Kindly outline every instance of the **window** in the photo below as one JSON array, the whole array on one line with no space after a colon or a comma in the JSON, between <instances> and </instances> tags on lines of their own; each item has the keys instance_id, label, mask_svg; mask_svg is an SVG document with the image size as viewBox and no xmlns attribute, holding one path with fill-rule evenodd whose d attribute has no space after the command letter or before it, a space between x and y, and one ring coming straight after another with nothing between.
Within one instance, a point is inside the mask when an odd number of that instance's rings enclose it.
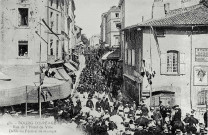
<instances>
[{"instance_id":1,"label":"window","mask_svg":"<svg viewBox=\"0 0 208 135\"><path fill-rule=\"evenodd\" d=\"M206 105L206 99L207 101L206 97L208 97L208 93L207 90L203 90L197 93L199 94L197 96L198 100L198 105Z\"/></svg>"},{"instance_id":2,"label":"window","mask_svg":"<svg viewBox=\"0 0 208 135\"><path fill-rule=\"evenodd\" d=\"M128 50L127 47L128 49L127 43L126 41L125 44L125 64L129 63L128 62Z\"/></svg>"},{"instance_id":3,"label":"window","mask_svg":"<svg viewBox=\"0 0 208 135\"><path fill-rule=\"evenodd\" d=\"M19 13L19 26L28 26L28 8L20 8L18 9Z\"/></svg>"},{"instance_id":4,"label":"window","mask_svg":"<svg viewBox=\"0 0 208 135\"><path fill-rule=\"evenodd\" d=\"M115 37L115 45L119 45L119 37Z\"/></svg>"},{"instance_id":5,"label":"window","mask_svg":"<svg viewBox=\"0 0 208 135\"><path fill-rule=\"evenodd\" d=\"M53 0L51 0L51 7L53 4Z\"/></svg>"},{"instance_id":6,"label":"window","mask_svg":"<svg viewBox=\"0 0 208 135\"><path fill-rule=\"evenodd\" d=\"M59 21L59 14L57 14L56 19L56 28L58 34Z\"/></svg>"},{"instance_id":7,"label":"window","mask_svg":"<svg viewBox=\"0 0 208 135\"><path fill-rule=\"evenodd\" d=\"M18 56L23 57L27 57L28 55L28 41L18 41Z\"/></svg>"},{"instance_id":8,"label":"window","mask_svg":"<svg viewBox=\"0 0 208 135\"><path fill-rule=\"evenodd\" d=\"M131 61L132 55L131 53L132 53L130 49L128 49L128 65L131 65L132 59Z\"/></svg>"},{"instance_id":9,"label":"window","mask_svg":"<svg viewBox=\"0 0 208 135\"><path fill-rule=\"evenodd\" d=\"M49 22L51 23L50 26L51 24L51 28L53 31L54 22L53 21Z\"/></svg>"},{"instance_id":10,"label":"window","mask_svg":"<svg viewBox=\"0 0 208 135\"><path fill-rule=\"evenodd\" d=\"M179 53L178 51L174 50L170 50L165 53L161 53L161 74L166 75L184 75L185 73L186 66L185 61L185 54L181 52Z\"/></svg>"},{"instance_id":11,"label":"window","mask_svg":"<svg viewBox=\"0 0 208 135\"><path fill-rule=\"evenodd\" d=\"M118 17L119 17L119 13L115 13L115 16Z\"/></svg>"},{"instance_id":12,"label":"window","mask_svg":"<svg viewBox=\"0 0 208 135\"><path fill-rule=\"evenodd\" d=\"M167 54L167 72L170 73L178 73L178 52L176 51L168 51Z\"/></svg>"},{"instance_id":13,"label":"window","mask_svg":"<svg viewBox=\"0 0 208 135\"><path fill-rule=\"evenodd\" d=\"M56 8L58 9L59 4L59 0L56 0Z\"/></svg>"},{"instance_id":14,"label":"window","mask_svg":"<svg viewBox=\"0 0 208 135\"><path fill-rule=\"evenodd\" d=\"M53 39L51 39L50 42L50 55L54 55L53 52Z\"/></svg>"},{"instance_id":15,"label":"window","mask_svg":"<svg viewBox=\"0 0 208 135\"><path fill-rule=\"evenodd\" d=\"M56 59L58 59L58 52L59 40L57 40L56 43Z\"/></svg>"},{"instance_id":16,"label":"window","mask_svg":"<svg viewBox=\"0 0 208 135\"><path fill-rule=\"evenodd\" d=\"M54 17L53 16L53 12L50 12L50 18Z\"/></svg>"},{"instance_id":17,"label":"window","mask_svg":"<svg viewBox=\"0 0 208 135\"><path fill-rule=\"evenodd\" d=\"M136 50L132 49L132 66L135 66L135 51Z\"/></svg>"}]
</instances>

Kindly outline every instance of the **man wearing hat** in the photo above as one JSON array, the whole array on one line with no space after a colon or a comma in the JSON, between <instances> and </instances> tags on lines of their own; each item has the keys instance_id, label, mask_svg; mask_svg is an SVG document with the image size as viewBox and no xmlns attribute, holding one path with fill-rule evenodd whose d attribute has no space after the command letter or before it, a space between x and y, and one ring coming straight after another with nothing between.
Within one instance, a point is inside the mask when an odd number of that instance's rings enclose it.
<instances>
[{"instance_id":1,"label":"man wearing hat","mask_svg":"<svg viewBox=\"0 0 208 135\"><path fill-rule=\"evenodd\" d=\"M97 110L99 110L97 109L102 107L101 99L102 98L98 97L98 101L96 103L95 109Z\"/></svg>"},{"instance_id":2,"label":"man wearing hat","mask_svg":"<svg viewBox=\"0 0 208 135\"><path fill-rule=\"evenodd\" d=\"M157 108L156 109L153 113L153 118L156 122L157 124L160 123L161 123L162 117L161 112L160 114L160 110L161 109Z\"/></svg>"},{"instance_id":3,"label":"man wearing hat","mask_svg":"<svg viewBox=\"0 0 208 135\"><path fill-rule=\"evenodd\" d=\"M94 105L92 99L91 101L92 97L90 96L88 96L88 99L86 103L86 107L88 107L92 109L94 108Z\"/></svg>"},{"instance_id":4,"label":"man wearing hat","mask_svg":"<svg viewBox=\"0 0 208 135\"><path fill-rule=\"evenodd\" d=\"M125 118L127 118L130 110L128 104L126 104L124 108L124 114Z\"/></svg>"},{"instance_id":5,"label":"man wearing hat","mask_svg":"<svg viewBox=\"0 0 208 135\"><path fill-rule=\"evenodd\" d=\"M142 114L141 106L138 106L136 111L135 114L135 119L139 118Z\"/></svg>"},{"instance_id":6,"label":"man wearing hat","mask_svg":"<svg viewBox=\"0 0 208 135\"><path fill-rule=\"evenodd\" d=\"M150 110L148 114L149 118L153 118L154 107L150 107Z\"/></svg>"}]
</instances>

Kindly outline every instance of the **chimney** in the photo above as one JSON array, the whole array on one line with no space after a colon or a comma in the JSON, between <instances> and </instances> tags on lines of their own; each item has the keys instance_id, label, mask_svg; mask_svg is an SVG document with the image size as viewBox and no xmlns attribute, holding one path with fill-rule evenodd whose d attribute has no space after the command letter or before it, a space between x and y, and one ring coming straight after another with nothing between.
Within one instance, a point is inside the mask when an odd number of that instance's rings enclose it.
<instances>
[{"instance_id":1,"label":"chimney","mask_svg":"<svg viewBox=\"0 0 208 135\"><path fill-rule=\"evenodd\" d=\"M164 8L164 4L163 0L154 0L154 2L152 6L152 19L158 18L165 17L165 13L164 10L165 12Z\"/></svg>"},{"instance_id":2,"label":"chimney","mask_svg":"<svg viewBox=\"0 0 208 135\"><path fill-rule=\"evenodd\" d=\"M183 8L188 7L199 4L199 3L203 3L207 1L208 1L208 0L181 0L181 7Z\"/></svg>"},{"instance_id":3,"label":"chimney","mask_svg":"<svg viewBox=\"0 0 208 135\"><path fill-rule=\"evenodd\" d=\"M170 11L170 3L165 3L164 5L164 9L165 15Z\"/></svg>"}]
</instances>

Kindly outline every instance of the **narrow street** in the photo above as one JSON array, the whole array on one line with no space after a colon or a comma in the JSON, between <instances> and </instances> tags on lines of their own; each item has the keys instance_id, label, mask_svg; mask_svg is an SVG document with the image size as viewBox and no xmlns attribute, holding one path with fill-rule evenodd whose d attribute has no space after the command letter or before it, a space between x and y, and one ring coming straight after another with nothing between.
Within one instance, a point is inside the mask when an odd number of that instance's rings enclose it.
<instances>
[{"instance_id":1,"label":"narrow street","mask_svg":"<svg viewBox=\"0 0 208 135\"><path fill-rule=\"evenodd\" d=\"M28 135L32 134L49 135L149 135L208 135L208 16L208 0L0 0L0 102L0 135Z\"/></svg>"}]
</instances>

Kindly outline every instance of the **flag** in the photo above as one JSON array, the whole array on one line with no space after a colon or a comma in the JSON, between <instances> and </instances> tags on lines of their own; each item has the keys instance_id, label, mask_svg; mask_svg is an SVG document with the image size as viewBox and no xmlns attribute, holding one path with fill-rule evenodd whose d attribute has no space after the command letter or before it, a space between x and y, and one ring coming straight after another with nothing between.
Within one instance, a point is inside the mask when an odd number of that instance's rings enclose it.
<instances>
[{"instance_id":1,"label":"flag","mask_svg":"<svg viewBox=\"0 0 208 135\"><path fill-rule=\"evenodd\" d=\"M153 33L154 38L156 42L157 50L158 50L159 58L161 55L161 50L160 52L159 42L158 41L156 32L152 26L151 25L151 29Z\"/></svg>"}]
</instances>

